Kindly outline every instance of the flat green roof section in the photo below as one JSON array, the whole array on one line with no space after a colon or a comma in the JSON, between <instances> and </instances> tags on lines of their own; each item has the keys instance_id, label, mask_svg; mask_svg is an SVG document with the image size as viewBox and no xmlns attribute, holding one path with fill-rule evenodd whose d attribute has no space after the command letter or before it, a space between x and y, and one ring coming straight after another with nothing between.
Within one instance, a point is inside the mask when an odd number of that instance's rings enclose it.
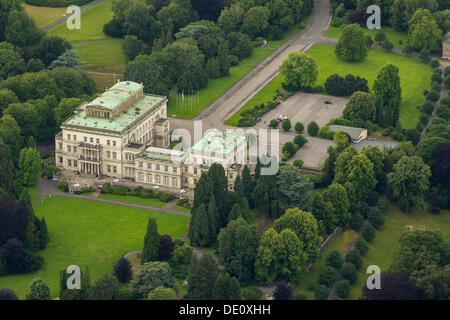
<instances>
[{"instance_id":1,"label":"flat green roof section","mask_svg":"<svg viewBox=\"0 0 450 320\"><path fill-rule=\"evenodd\" d=\"M109 110L113 110L119 106L124 102L130 97L137 93L143 86L135 82L127 81L119 82L115 84L105 92L95 99L87 104L86 106L98 106Z\"/></svg>"},{"instance_id":2,"label":"flat green roof section","mask_svg":"<svg viewBox=\"0 0 450 320\"><path fill-rule=\"evenodd\" d=\"M79 107L76 114L64 122L61 127L68 129L76 129L86 131L90 131L102 133L106 132L114 134L120 134L139 120L148 112L152 113L157 111L159 106L167 99L163 96L148 95L144 95L141 99L127 109L112 120L108 119L91 117L86 117L86 107L90 104L85 104Z\"/></svg>"},{"instance_id":3,"label":"flat green roof section","mask_svg":"<svg viewBox=\"0 0 450 320\"><path fill-rule=\"evenodd\" d=\"M205 136L193 145L189 150L194 153L198 153L221 156L227 156L231 153L235 151L241 144L246 142L247 138L244 136L236 135L230 132L224 132L214 129L209 131Z\"/></svg>"}]
</instances>

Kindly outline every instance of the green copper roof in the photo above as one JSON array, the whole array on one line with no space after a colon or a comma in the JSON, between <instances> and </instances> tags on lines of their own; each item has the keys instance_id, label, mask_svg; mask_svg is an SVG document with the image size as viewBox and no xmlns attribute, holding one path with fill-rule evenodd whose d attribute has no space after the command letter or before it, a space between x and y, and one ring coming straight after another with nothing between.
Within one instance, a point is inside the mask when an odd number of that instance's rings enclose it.
<instances>
[{"instance_id":1,"label":"green copper roof","mask_svg":"<svg viewBox=\"0 0 450 320\"><path fill-rule=\"evenodd\" d=\"M142 116L148 112L152 113L157 111L159 107L166 99L167 97L151 95L144 95L142 98L112 120L102 118L90 117L86 117L86 108L87 104L81 106L77 109L77 113L62 124L62 128L72 128L80 129L84 131L103 132L107 131L108 133L119 134L130 127L142 117Z\"/></svg>"},{"instance_id":2,"label":"green copper roof","mask_svg":"<svg viewBox=\"0 0 450 320\"><path fill-rule=\"evenodd\" d=\"M164 162L177 163L181 163L187 155L182 151L152 147L150 147L143 151L136 156L136 160L140 159L149 160L158 160Z\"/></svg>"},{"instance_id":3,"label":"green copper roof","mask_svg":"<svg viewBox=\"0 0 450 320\"><path fill-rule=\"evenodd\" d=\"M87 104L86 106L98 106L109 110L113 110L128 99L129 97L133 95L142 88L142 85L134 82L128 81L123 82L118 82L105 92L95 99Z\"/></svg>"},{"instance_id":4,"label":"green copper roof","mask_svg":"<svg viewBox=\"0 0 450 320\"><path fill-rule=\"evenodd\" d=\"M190 149L191 152L198 153L221 156L226 156L235 151L241 144L245 142L247 138L244 136L236 135L225 131L223 132L219 130L214 129L209 131L205 136L193 145Z\"/></svg>"}]
</instances>

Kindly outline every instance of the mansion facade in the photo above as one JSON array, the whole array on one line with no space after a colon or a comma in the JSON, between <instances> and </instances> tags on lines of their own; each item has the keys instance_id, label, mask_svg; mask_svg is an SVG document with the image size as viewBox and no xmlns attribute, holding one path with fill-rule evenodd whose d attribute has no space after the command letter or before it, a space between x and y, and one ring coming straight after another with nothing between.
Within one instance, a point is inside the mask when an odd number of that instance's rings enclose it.
<instances>
[{"instance_id":1,"label":"mansion facade","mask_svg":"<svg viewBox=\"0 0 450 320\"><path fill-rule=\"evenodd\" d=\"M76 109L74 115L62 123L60 132L55 136L55 146L56 164L61 170L62 176L66 172L71 172L86 178L112 178L116 181L125 180L135 185L191 196L196 183L202 172L207 171L212 163L220 163L224 166L228 179L229 189L232 190L235 179L240 172L247 156L247 137L211 130L191 147L180 150L170 150L170 127L167 115L167 97L144 94L143 85L129 81L115 83L116 84L92 101L81 105Z\"/></svg>"}]
</instances>

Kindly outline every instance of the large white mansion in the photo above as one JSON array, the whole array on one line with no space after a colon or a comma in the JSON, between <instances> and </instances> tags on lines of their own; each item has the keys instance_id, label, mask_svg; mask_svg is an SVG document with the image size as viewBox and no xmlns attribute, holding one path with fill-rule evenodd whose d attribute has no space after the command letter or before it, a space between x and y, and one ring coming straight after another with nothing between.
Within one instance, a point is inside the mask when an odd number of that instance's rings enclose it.
<instances>
[{"instance_id":1,"label":"large white mansion","mask_svg":"<svg viewBox=\"0 0 450 320\"><path fill-rule=\"evenodd\" d=\"M116 84L92 101L81 105L76 109L75 114L61 124L61 132L55 136L56 165L61 169L61 173L72 172L84 177L124 179L135 184L171 192L191 195L197 181L203 171L207 171L211 163L220 163L224 166L229 182L229 189L232 189L234 180L241 170L247 156L247 137L211 130L191 147L184 151L170 150L170 130L167 115L167 97L144 94L142 84L129 81L115 83Z\"/></svg>"}]
</instances>

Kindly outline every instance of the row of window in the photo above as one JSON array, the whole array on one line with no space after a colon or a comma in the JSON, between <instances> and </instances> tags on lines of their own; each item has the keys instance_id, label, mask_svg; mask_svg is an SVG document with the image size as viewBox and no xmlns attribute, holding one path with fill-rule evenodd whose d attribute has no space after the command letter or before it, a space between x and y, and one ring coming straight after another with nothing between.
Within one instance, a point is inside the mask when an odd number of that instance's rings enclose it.
<instances>
[{"instance_id":1,"label":"row of window","mask_svg":"<svg viewBox=\"0 0 450 320\"><path fill-rule=\"evenodd\" d=\"M153 175L151 174L147 174L146 177L147 180L144 180L144 173L140 172L139 174L138 172L138 181L140 182L144 182L153 183ZM170 178L166 176L163 176L162 183L164 185L169 186L169 182ZM176 187L178 186L178 178L174 177L173 176L171 186ZM161 176L159 175L155 175L155 179L154 183L157 184L161 184Z\"/></svg>"},{"instance_id":2,"label":"row of window","mask_svg":"<svg viewBox=\"0 0 450 320\"><path fill-rule=\"evenodd\" d=\"M160 171L161 171L161 165L157 164L155 166L155 170ZM139 162L138 165L140 169L144 168L144 164L143 162ZM165 172L169 172L170 168L169 166L164 166L164 170ZM151 170L152 169L152 165L151 163L147 163L147 169ZM177 167L172 167L172 171L173 173L177 173Z\"/></svg>"},{"instance_id":3,"label":"row of window","mask_svg":"<svg viewBox=\"0 0 450 320\"><path fill-rule=\"evenodd\" d=\"M94 138L92 137L87 138L89 137L84 136L83 139L84 142L88 142L92 144L94 143ZM115 140L111 140L107 139L106 142L106 143L108 146L112 146L111 145L115 147L117 143ZM74 135L68 134L67 135L67 139L77 141L77 135L73 134ZM96 144L100 144L100 138L95 138L95 142ZM59 148L62 149L62 148L63 147Z\"/></svg>"}]
</instances>

